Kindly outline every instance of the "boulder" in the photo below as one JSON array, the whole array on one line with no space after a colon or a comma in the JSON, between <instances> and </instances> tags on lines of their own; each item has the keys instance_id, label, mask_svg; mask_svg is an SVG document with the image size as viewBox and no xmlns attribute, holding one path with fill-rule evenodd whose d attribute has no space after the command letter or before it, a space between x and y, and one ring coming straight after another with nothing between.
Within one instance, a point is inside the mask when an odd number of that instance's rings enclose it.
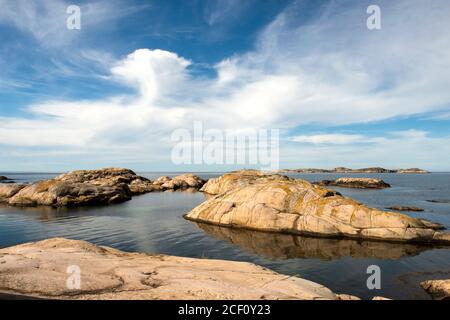
<instances>
[{"instance_id":1,"label":"boulder","mask_svg":"<svg viewBox=\"0 0 450 320\"><path fill-rule=\"evenodd\" d=\"M408 241L445 243L450 245L450 233L443 233L436 230L442 229L441 225L421 219L416 219L399 213L387 212L367 207L351 199L346 198L335 192L299 179L265 177L257 175L252 180L245 176L240 183L238 175L234 175L232 182L224 186L226 180L220 178L214 183L215 187L213 191L220 192L223 188L224 192L210 198L184 216L189 220L222 226L243 228L273 232L331 237L342 237L360 239L369 239L402 242Z\"/></svg>"},{"instance_id":2,"label":"boulder","mask_svg":"<svg viewBox=\"0 0 450 320\"><path fill-rule=\"evenodd\" d=\"M334 186L351 188L368 189L382 189L391 187L389 184L380 179L370 178L340 178L335 180L324 180L320 182L314 183L323 186Z\"/></svg>"},{"instance_id":3,"label":"boulder","mask_svg":"<svg viewBox=\"0 0 450 320\"><path fill-rule=\"evenodd\" d=\"M171 179L170 177L166 176L162 176L158 178L153 182L156 185L163 185L165 183L170 181Z\"/></svg>"},{"instance_id":4,"label":"boulder","mask_svg":"<svg viewBox=\"0 0 450 320\"><path fill-rule=\"evenodd\" d=\"M24 184L0 184L0 202L7 202L9 198L13 196L22 189L26 187L28 185Z\"/></svg>"},{"instance_id":5,"label":"boulder","mask_svg":"<svg viewBox=\"0 0 450 320\"><path fill-rule=\"evenodd\" d=\"M439 300L450 300L450 279L447 279L443 280L429 280L425 281L420 284L422 288L428 292L434 299Z\"/></svg>"},{"instance_id":6,"label":"boulder","mask_svg":"<svg viewBox=\"0 0 450 320\"><path fill-rule=\"evenodd\" d=\"M108 204L126 201L131 199L131 194L130 190L126 184L122 183L115 185L108 186L108 185L103 186L86 183L73 183L52 179L31 184L24 187L8 199L7 203L11 205L24 206L36 206L40 205L51 206L70 206L93 205Z\"/></svg>"},{"instance_id":7,"label":"boulder","mask_svg":"<svg viewBox=\"0 0 450 320\"><path fill-rule=\"evenodd\" d=\"M192 174L185 174L170 178L165 176L158 178L154 183L161 186L162 189L167 190L178 190L195 189L199 189L205 184L204 180L197 176Z\"/></svg>"},{"instance_id":8,"label":"boulder","mask_svg":"<svg viewBox=\"0 0 450 320\"><path fill-rule=\"evenodd\" d=\"M55 238L42 241L20 245L0 250L0 287L3 294L23 294L30 297L60 299L173 299L236 299L243 300L266 299L296 299L313 300L322 299L339 300L338 296L322 285L293 276L286 276L247 262L187 258L155 254L129 253L106 247L101 247L82 241ZM78 288L76 281L70 282L70 278L75 276L75 271L79 271L81 276Z\"/></svg>"}]
</instances>

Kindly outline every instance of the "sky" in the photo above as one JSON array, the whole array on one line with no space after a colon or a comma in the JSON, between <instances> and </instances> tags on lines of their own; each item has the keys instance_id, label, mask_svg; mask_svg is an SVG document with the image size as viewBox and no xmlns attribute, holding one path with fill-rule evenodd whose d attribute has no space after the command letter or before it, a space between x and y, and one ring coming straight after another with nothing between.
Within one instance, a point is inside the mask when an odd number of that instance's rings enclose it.
<instances>
[{"instance_id":1,"label":"sky","mask_svg":"<svg viewBox=\"0 0 450 320\"><path fill-rule=\"evenodd\" d=\"M450 2L446 0L423 1L419 0L296 0L212 0L148 1L128 0L62 1L0 0L0 171L54 172L105 167L125 167L140 171L224 171L240 168L243 164L175 163L172 157L174 131L181 129L192 131L196 123L201 123L204 129L235 133L257 130L279 129L279 167L287 168L346 166L356 168L375 166L391 168L419 167L435 171L450 171ZM367 7L374 4L380 8L381 29L371 30L367 27ZM78 5L81 13L81 29L67 29L67 7Z\"/></svg>"}]
</instances>

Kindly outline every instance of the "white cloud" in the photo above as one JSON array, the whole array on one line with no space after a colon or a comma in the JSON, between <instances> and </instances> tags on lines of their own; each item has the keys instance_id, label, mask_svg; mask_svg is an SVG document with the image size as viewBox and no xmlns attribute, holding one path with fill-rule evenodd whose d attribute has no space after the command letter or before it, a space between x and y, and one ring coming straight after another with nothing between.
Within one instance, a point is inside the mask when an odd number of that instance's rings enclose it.
<instances>
[{"instance_id":1,"label":"white cloud","mask_svg":"<svg viewBox=\"0 0 450 320\"><path fill-rule=\"evenodd\" d=\"M304 143L321 144L351 144L361 142L368 142L369 140L368 138L362 135L352 134L320 134L318 135L303 135L292 137L292 141Z\"/></svg>"}]
</instances>

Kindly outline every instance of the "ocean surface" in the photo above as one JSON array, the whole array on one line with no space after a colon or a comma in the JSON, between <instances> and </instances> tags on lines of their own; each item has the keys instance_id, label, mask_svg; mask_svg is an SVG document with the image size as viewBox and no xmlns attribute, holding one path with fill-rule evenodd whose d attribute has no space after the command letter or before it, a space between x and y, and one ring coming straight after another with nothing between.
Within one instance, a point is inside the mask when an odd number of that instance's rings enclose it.
<instances>
[{"instance_id":1,"label":"ocean surface","mask_svg":"<svg viewBox=\"0 0 450 320\"><path fill-rule=\"evenodd\" d=\"M182 216L205 200L205 195L197 192L161 192L137 196L125 203L109 206L74 208L23 208L0 206L0 247L6 247L22 243L56 237L86 240L96 244L109 246L126 251L157 253L199 258L222 259L253 262L284 274L299 276L323 284L335 292L351 294L367 299L377 295L395 299L427 299L431 298L419 286L420 282L427 279L450 278L450 248L433 246L316 238L274 234L201 225L185 220ZM289 176L314 181L333 179L344 176L377 177L391 184L392 188L381 190L364 190L341 188L334 189L367 205L382 209L392 205L415 206L423 208L425 212L403 212L409 215L439 222L450 229L450 203L433 203L426 200L450 200L450 173L434 173L430 174L289 174ZM0 173L18 182L35 181L53 177L57 173ZM381 290L368 290L366 283L369 275L366 270L372 264L381 268ZM151 179L164 175L175 176L177 173L139 173ZM218 177L222 173L198 173L202 178Z\"/></svg>"}]
</instances>

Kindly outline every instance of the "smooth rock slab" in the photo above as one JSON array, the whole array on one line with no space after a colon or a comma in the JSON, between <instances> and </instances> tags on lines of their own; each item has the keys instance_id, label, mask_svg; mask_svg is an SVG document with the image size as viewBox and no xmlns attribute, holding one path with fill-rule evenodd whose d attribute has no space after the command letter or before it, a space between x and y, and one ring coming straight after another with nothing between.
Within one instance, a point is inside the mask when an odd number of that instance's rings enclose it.
<instances>
[{"instance_id":1,"label":"smooth rock slab","mask_svg":"<svg viewBox=\"0 0 450 320\"><path fill-rule=\"evenodd\" d=\"M235 227L274 232L331 237L343 237L359 239L369 239L401 242L405 241L450 243L450 234L436 231L442 229L442 225L421 219L416 219L402 214L369 208L353 200L342 196L334 191L317 186L301 179L278 178L271 176L267 177L257 175L253 178L245 177L239 182L239 176L236 172L234 175L227 175L212 182L208 182L203 189L211 189L215 192L224 191L209 199L192 210L184 217L190 220L222 226Z\"/></svg>"},{"instance_id":2,"label":"smooth rock slab","mask_svg":"<svg viewBox=\"0 0 450 320\"><path fill-rule=\"evenodd\" d=\"M186 258L162 255L153 255L137 253L128 253L106 247L99 247L84 241L69 240L61 238L56 238L38 242L21 245L0 250L0 288L4 293L21 294L44 298L79 299L309 299L339 299L334 293L322 285L296 277L283 275L250 263L215 260ZM79 266L81 273L81 289L69 289L66 284L69 276L66 269L70 266Z\"/></svg>"}]
</instances>

